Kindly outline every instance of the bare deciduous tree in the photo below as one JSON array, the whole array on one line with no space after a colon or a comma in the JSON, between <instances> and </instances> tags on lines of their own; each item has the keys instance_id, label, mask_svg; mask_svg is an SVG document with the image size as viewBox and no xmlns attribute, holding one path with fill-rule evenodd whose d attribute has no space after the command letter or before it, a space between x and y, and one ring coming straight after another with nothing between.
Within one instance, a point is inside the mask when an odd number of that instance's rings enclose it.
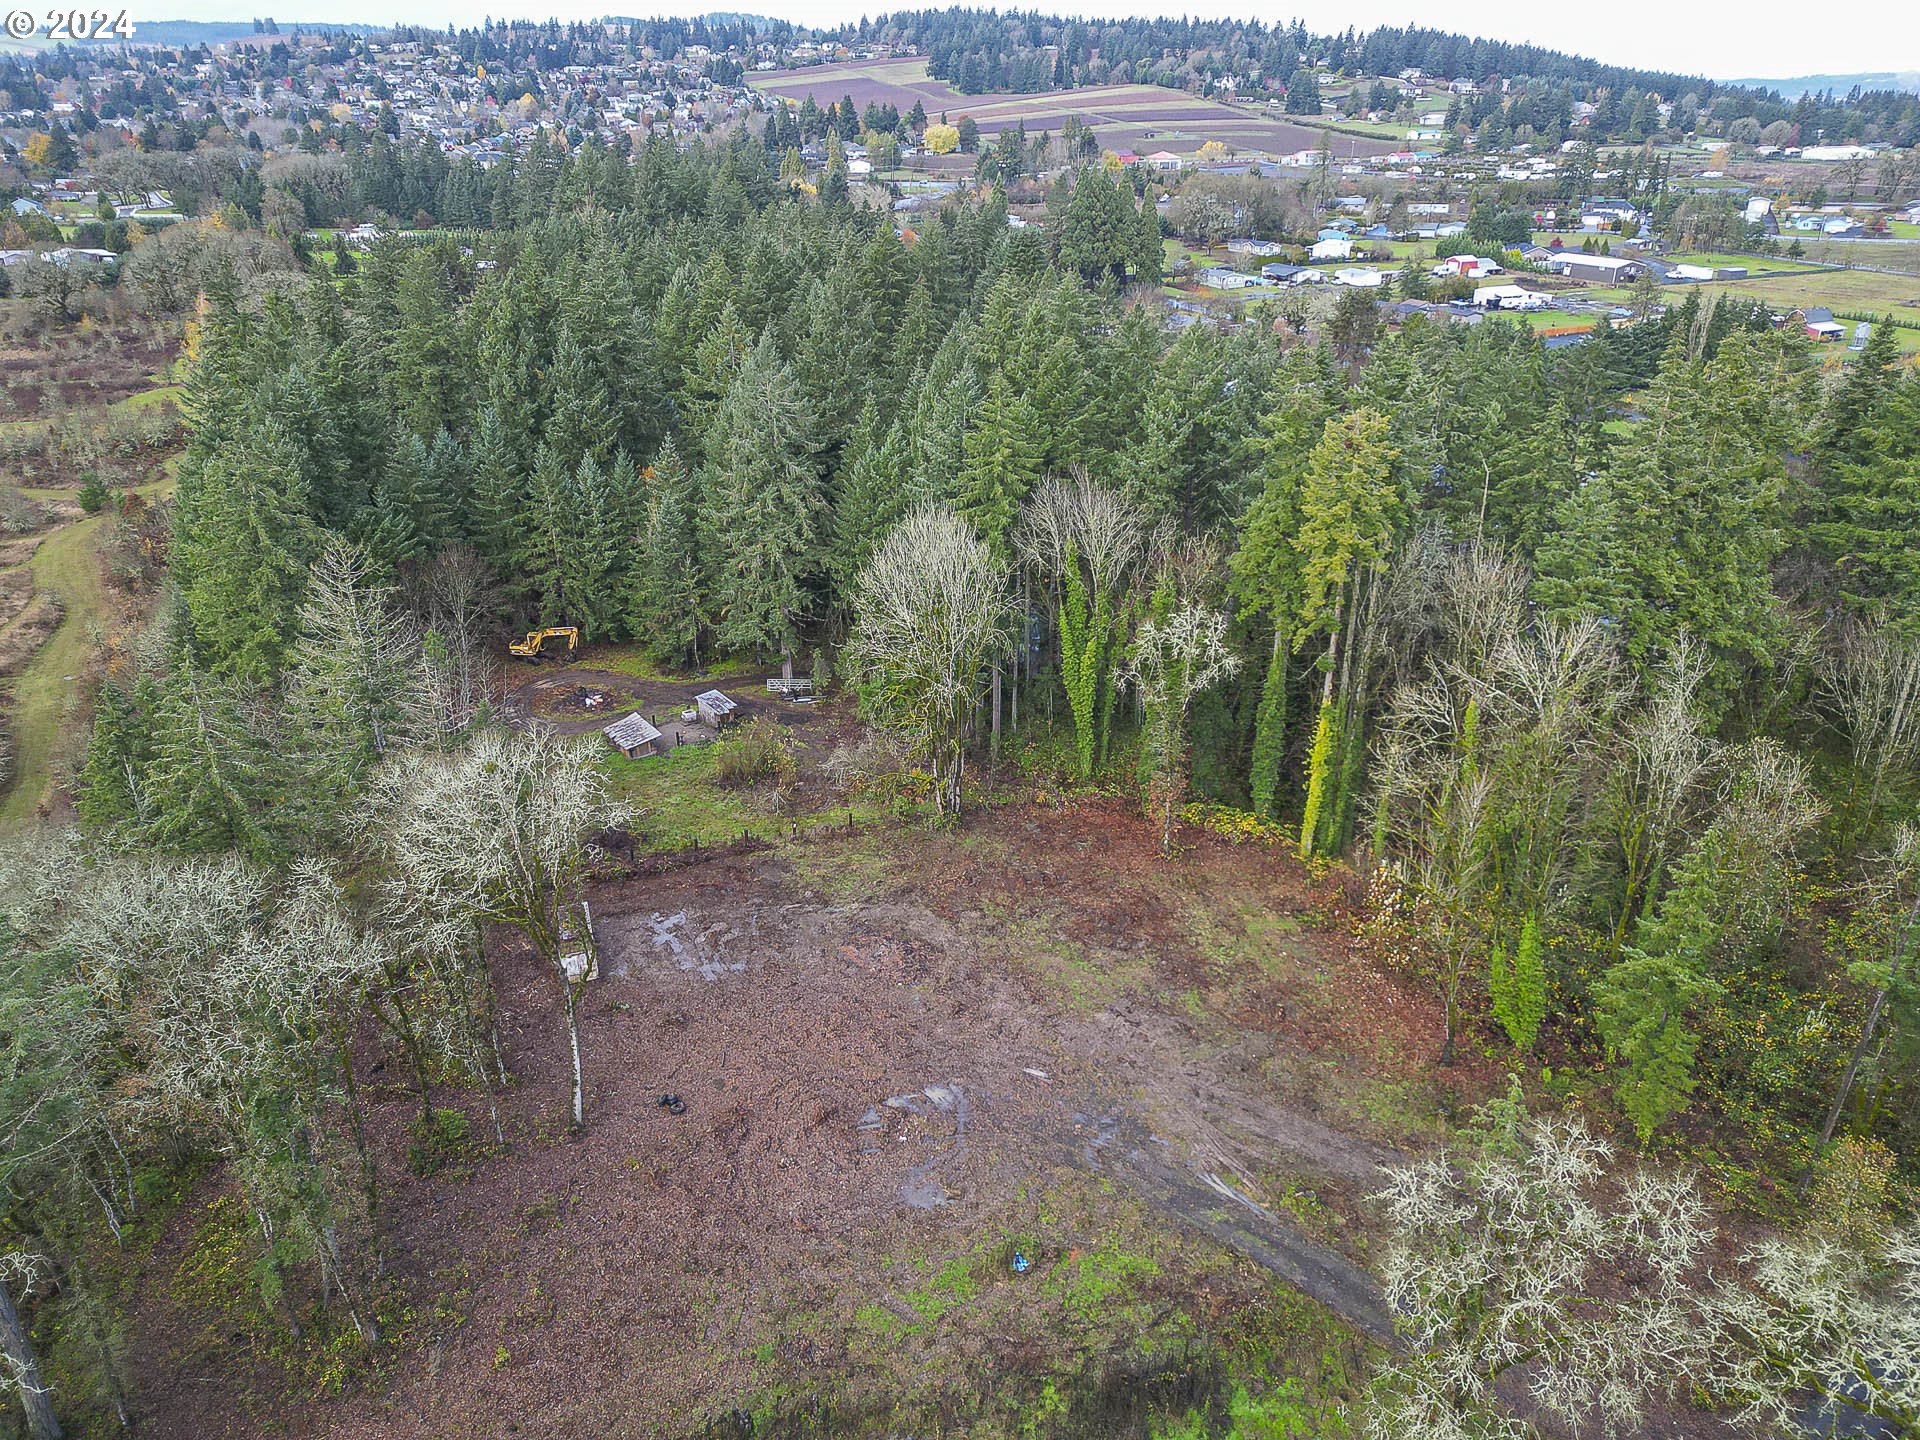
<instances>
[{"instance_id":1,"label":"bare deciduous tree","mask_svg":"<svg viewBox=\"0 0 1920 1440\"><path fill-rule=\"evenodd\" d=\"M1426 532L1407 548L1389 586L1389 649L1427 656L1395 694L1377 751L1373 846L1384 862L1376 883L1378 932L1405 945L1402 957L1436 986L1447 1016L1442 1061L1451 1059L1466 987L1493 946L1515 946L1528 921L1541 926L1565 899L1564 872L1597 784L1619 695L1616 659L1590 623L1526 622L1526 575L1489 547L1451 548Z\"/></svg>"},{"instance_id":2,"label":"bare deciduous tree","mask_svg":"<svg viewBox=\"0 0 1920 1440\"><path fill-rule=\"evenodd\" d=\"M1822 1233L1763 1242L1741 1257L1744 1274L1717 1287L1707 1305L1715 1340L1705 1377L1716 1389L1745 1401L1739 1419L1761 1434L1778 1435L1804 1430L1809 1395L1821 1415L1835 1421L1848 1412L1882 1422L1886 1435L1920 1435L1920 1226L1910 1224L1855 1245Z\"/></svg>"},{"instance_id":3,"label":"bare deciduous tree","mask_svg":"<svg viewBox=\"0 0 1920 1440\"><path fill-rule=\"evenodd\" d=\"M340 896L329 878L308 866L299 870L280 908L264 875L231 856L212 861L126 861L99 867L73 893L60 938L77 958L81 977L121 1027L115 1039L142 1079L130 1107L156 1134L178 1129L201 1136L231 1161L259 1227L263 1248L263 1293L270 1302L283 1297L289 1263L310 1258L319 1266L324 1296L337 1289L364 1340L379 1338L359 1275L365 1247L344 1245L341 1227L353 1208L334 1181L344 1165L330 1152L325 1114L332 1102L332 1063L380 956L334 911ZM370 1167L356 1113L349 1122L360 1156L361 1192L371 1207Z\"/></svg>"},{"instance_id":4,"label":"bare deciduous tree","mask_svg":"<svg viewBox=\"0 0 1920 1440\"><path fill-rule=\"evenodd\" d=\"M961 813L966 741L981 694L983 669L1010 644L1014 617L1005 574L965 522L943 508L921 507L909 513L891 532L860 577L855 594L856 623L847 649L852 664L866 675L875 720L905 736L932 773L936 808L942 816Z\"/></svg>"},{"instance_id":5,"label":"bare deciduous tree","mask_svg":"<svg viewBox=\"0 0 1920 1440\"><path fill-rule=\"evenodd\" d=\"M1621 879L1613 930L1616 947L1630 934L1633 923L1652 898L1661 875L1710 800L1719 746L1706 731L1695 702L1708 669L1697 644L1683 636L1660 674L1652 695L1625 726L1619 775L1607 803L1605 821Z\"/></svg>"},{"instance_id":6,"label":"bare deciduous tree","mask_svg":"<svg viewBox=\"0 0 1920 1440\"><path fill-rule=\"evenodd\" d=\"M1120 589L1145 554L1151 537L1144 512L1122 494L1095 484L1082 468L1070 480L1048 479L1036 489L1023 511L1016 538L1021 554L1055 600L1064 684L1075 729L1077 766L1085 779L1104 761L1110 716L1117 692L1117 655L1124 612Z\"/></svg>"},{"instance_id":7,"label":"bare deciduous tree","mask_svg":"<svg viewBox=\"0 0 1920 1440\"><path fill-rule=\"evenodd\" d=\"M1605 1182L1611 1150L1574 1121L1540 1120L1521 1128L1510 1151L1471 1159L1440 1153L1394 1172L1381 1195L1393 1232L1384 1268L1386 1293L1406 1345L1377 1375L1365 1421L1375 1440L1521 1440L1534 1432L1504 1409L1499 1389L1506 1380L1579 1433L1640 1434L1646 1400L1696 1372L1704 1351L1693 1288L1712 1233L1707 1209L1690 1183L1643 1170L1610 1189Z\"/></svg>"},{"instance_id":8,"label":"bare deciduous tree","mask_svg":"<svg viewBox=\"0 0 1920 1440\"><path fill-rule=\"evenodd\" d=\"M1757 1435L1776 1436L1806 1428L1809 1402L1830 1420L1851 1409L1906 1437L1920 1428L1920 1226L1887 1227L1883 1215L1761 1241L1741 1256L1737 1272L1716 1274L1708 1268L1719 1239L1710 1211L1691 1178L1644 1169L1610 1176L1611 1149L1575 1121L1531 1120L1514 1098L1483 1109L1478 1148L1461 1156L1440 1152L1395 1171L1379 1196L1393 1230L1384 1265L1385 1291L1405 1343L1376 1373L1365 1421L1371 1440L1525 1440L1538 1432L1515 1413L1522 1397L1576 1435L1644 1434L1646 1402L1691 1381L1736 1407L1734 1419Z\"/></svg>"},{"instance_id":9,"label":"bare deciduous tree","mask_svg":"<svg viewBox=\"0 0 1920 1440\"><path fill-rule=\"evenodd\" d=\"M437 735L460 734L480 716L490 697L495 670L495 648L489 632L498 601L489 570L476 551L464 544L445 547L409 575L410 606L424 629L423 647L432 675L433 718Z\"/></svg>"},{"instance_id":10,"label":"bare deciduous tree","mask_svg":"<svg viewBox=\"0 0 1920 1440\"><path fill-rule=\"evenodd\" d=\"M1897 993L1911 987L1915 952L1920 946L1920 829L1909 823L1896 827L1888 853L1877 863L1863 889L1862 915L1877 915L1885 932L1883 959L1870 979L1874 992L1857 1041L1851 1052L1818 1137L1816 1149L1823 1151L1833 1138L1861 1072L1873 1052ZM1810 1168L1802 1178L1800 1189L1803 1194L1813 1173Z\"/></svg>"},{"instance_id":11,"label":"bare deciduous tree","mask_svg":"<svg viewBox=\"0 0 1920 1440\"><path fill-rule=\"evenodd\" d=\"M1869 822L1881 803L1889 779L1897 773L1911 772L1920 758L1920 640L1898 634L1886 625L1870 625L1849 631L1821 665L1822 686L1851 747L1855 786L1865 785L1865 795L1856 795L1852 810L1856 828Z\"/></svg>"},{"instance_id":12,"label":"bare deciduous tree","mask_svg":"<svg viewBox=\"0 0 1920 1440\"><path fill-rule=\"evenodd\" d=\"M589 837L623 822L629 809L612 798L590 743L537 730L523 732L489 728L452 755L413 750L392 756L371 778L366 828L392 862L387 897L399 915L429 911L507 924L520 929L560 983L572 1058L571 1117L576 1128L584 1124L584 1094L577 1009L589 972L568 962L565 940L579 922L579 894L594 855Z\"/></svg>"}]
</instances>

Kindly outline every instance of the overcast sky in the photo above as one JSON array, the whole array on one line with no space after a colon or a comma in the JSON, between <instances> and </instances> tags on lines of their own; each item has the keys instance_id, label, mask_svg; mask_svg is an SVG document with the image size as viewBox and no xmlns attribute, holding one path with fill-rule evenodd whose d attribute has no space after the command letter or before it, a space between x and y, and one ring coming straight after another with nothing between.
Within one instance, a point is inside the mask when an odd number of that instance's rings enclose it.
<instances>
[{"instance_id":1,"label":"overcast sky","mask_svg":"<svg viewBox=\"0 0 1920 1440\"><path fill-rule=\"evenodd\" d=\"M1520 7L1451 7L1398 0L1298 0L1287 6L1208 4L1162 7L1204 16L1259 14L1268 19L1296 14L1315 32L1413 23L1550 47L1621 64L1731 78L1895 70L1920 71L1920 4L1915 0L1859 0L1836 11L1783 0L1684 0L1680 5L1652 7L1560 0ZM609 12L608 0L506 0L492 5L465 0L332 0L318 7L308 0L282 0L285 14L270 0L149 0L136 8L156 18L245 20L272 9L283 28L292 20L473 25L485 16L592 18ZM697 4L645 7L637 13L683 14L720 8L771 15L811 24L834 23L881 11L878 7L828 0L703 0ZM1088 10L1099 15L1155 10L1118 0L1112 9ZM1051 13L1057 7L1034 0L1021 1ZM930 0L900 0L903 8Z\"/></svg>"}]
</instances>

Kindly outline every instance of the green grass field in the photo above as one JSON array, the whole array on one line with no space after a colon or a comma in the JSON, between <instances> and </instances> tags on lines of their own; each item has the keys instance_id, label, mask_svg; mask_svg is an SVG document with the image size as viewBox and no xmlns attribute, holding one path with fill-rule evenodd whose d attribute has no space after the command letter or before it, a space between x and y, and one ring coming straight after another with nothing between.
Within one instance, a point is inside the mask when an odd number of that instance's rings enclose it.
<instances>
[{"instance_id":1,"label":"green grass field","mask_svg":"<svg viewBox=\"0 0 1920 1440\"><path fill-rule=\"evenodd\" d=\"M111 413L119 414L134 413L150 409L169 403L178 406L184 402L185 388L177 384L164 384L152 389L139 392L111 403L105 408Z\"/></svg>"},{"instance_id":2,"label":"green grass field","mask_svg":"<svg viewBox=\"0 0 1920 1440\"><path fill-rule=\"evenodd\" d=\"M76 521L51 534L37 549L30 563L36 588L55 595L65 608L60 624L13 681L7 723L13 748L12 778L0 805L0 826L18 826L30 822L55 781L56 760L62 749L63 731L79 722L71 710L81 674L92 658L96 626L107 614L96 547L109 517L100 514ZM174 484L170 476L139 488L139 493L151 499L168 492Z\"/></svg>"},{"instance_id":3,"label":"green grass field","mask_svg":"<svg viewBox=\"0 0 1920 1440\"><path fill-rule=\"evenodd\" d=\"M1816 271L1770 278L1710 282L1700 288L1756 298L1777 310L1823 306L1836 310L1873 316L1887 315L1907 326L1920 327L1920 278L1860 271ZM1920 349L1920 330L1901 329L1903 349Z\"/></svg>"},{"instance_id":4,"label":"green grass field","mask_svg":"<svg viewBox=\"0 0 1920 1440\"><path fill-rule=\"evenodd\" d=\"M1829 264L1866 266L1920 276L1920 249L1911 226L1902 226L1911 234L1895 240L1848 240L1798 237L1806 258ZM1791 243L1783 237L1782 244Z\"/></svg>"},{"instance_id":5,"label":"green grass field","mask_svg":"<svg viewBox=\"0 0 1920 1440\"><path fill-rule=\"evenodd\" d=\"M1750 277L1763 273L1807 274L1818 272L1820 267L1808 262L1781 257L1761 258L1738 254L1710 252L1675 252L1662 257L1675 264L1709 265L1718 268L1746 268L1750 273Z\"/></svg>"},{"instance_id":6,"label":"green grass field","mask_svg":"<svg viewBox=\"0 0 1920 1440\"><path fill-rule=\"evenodd\" d=\"M1595 322L1592 315L1576 315L1569 312L1554 310L1526 312L1524 318L1531 327L1536 330L1574 326L1592 326Z\"/></svg>"},{"instance_id":7,"label":"green grass field","mask_svg":"<svg viewBox=\"0 0 1920 1440\"><path fill-rule=\"evenodd\" d=\"M64 605L62 622L18 676L13 688L9 719L13 751L13 779L0 807L0 824L17 825L30 821L51 786L54 751L63 727L72 721L68 709L77 691L77 677L90 660L93 643L92 625L105 611L95 545L107 519L96 515L69 525L49 537L38 548L30 562L36 588L54 594Z\"/></svg>"}]
</instances>

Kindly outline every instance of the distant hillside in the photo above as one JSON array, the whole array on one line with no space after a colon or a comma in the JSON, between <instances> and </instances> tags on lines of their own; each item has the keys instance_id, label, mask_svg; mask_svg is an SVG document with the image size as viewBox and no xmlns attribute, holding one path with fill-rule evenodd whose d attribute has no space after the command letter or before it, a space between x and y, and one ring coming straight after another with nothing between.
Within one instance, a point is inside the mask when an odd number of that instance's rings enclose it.
<instances>
[{"instance_id":1,"label":"distant hillside","mask_svg":"<svg viewBox=\"0 0 1920 1440\"><path fill-rule=\"evenodd\" d=\"M1787 100L1797 99L1801 94L1830 92L1843 97L1856 86L1864 90L1893 90L1920 93L1920 71L1809 75L1783 79L1745 78L1725 82L1735 86L1762 88L1778 92Z\"/></svg>"}]
</instances>

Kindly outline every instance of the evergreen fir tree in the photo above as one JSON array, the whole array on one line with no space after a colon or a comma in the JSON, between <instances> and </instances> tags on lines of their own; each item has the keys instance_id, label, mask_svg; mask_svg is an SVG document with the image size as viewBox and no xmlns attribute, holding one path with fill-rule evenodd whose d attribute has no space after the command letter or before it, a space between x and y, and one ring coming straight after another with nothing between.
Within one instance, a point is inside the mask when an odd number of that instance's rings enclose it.
<instances>
[{"instance_id":1,"label":"evergreen fir tree","mask_svg":"<svg viewBox=\"0 0 1920 1440\"><path fill-rule=\"evenodd\" d=\"M820 491L810 440L812 419L797 381L775 350L770 335L764 335L742 364L713 416L701 474L707 502L708 548L713 558L713 613L717 644L726 651L763 653L797 644L799 621L808 608L805 578L814 570Z\"/></svg>"},{"instance_id":2,"label":"evergreen fir tree","mask_svg":"<svg viewBox=\"0 0 1920 1440\"><path fill-rule=\"evenodd\" d=\"M632 633L656 659L697 666L707 603L703 569L701 495L694 477L670 439L663 444L650 469L646 528L629 594L628 625Z\"/></svg>"},{"instance_id":3,"label":"evergreen fir tree","mask_svg":"<svg viewBox=\"0 0 1920 1440\"><path fill-rule=\"evenodd\" d=\"M1012 559L1011 531L1020 508L1041 476L1043 447L1038 417L1032 404L998 374L986 391L961 444L961 463L955 486L955 509L985 541L998 564L1006 567Z\"/></svg>"}]
</instances>

